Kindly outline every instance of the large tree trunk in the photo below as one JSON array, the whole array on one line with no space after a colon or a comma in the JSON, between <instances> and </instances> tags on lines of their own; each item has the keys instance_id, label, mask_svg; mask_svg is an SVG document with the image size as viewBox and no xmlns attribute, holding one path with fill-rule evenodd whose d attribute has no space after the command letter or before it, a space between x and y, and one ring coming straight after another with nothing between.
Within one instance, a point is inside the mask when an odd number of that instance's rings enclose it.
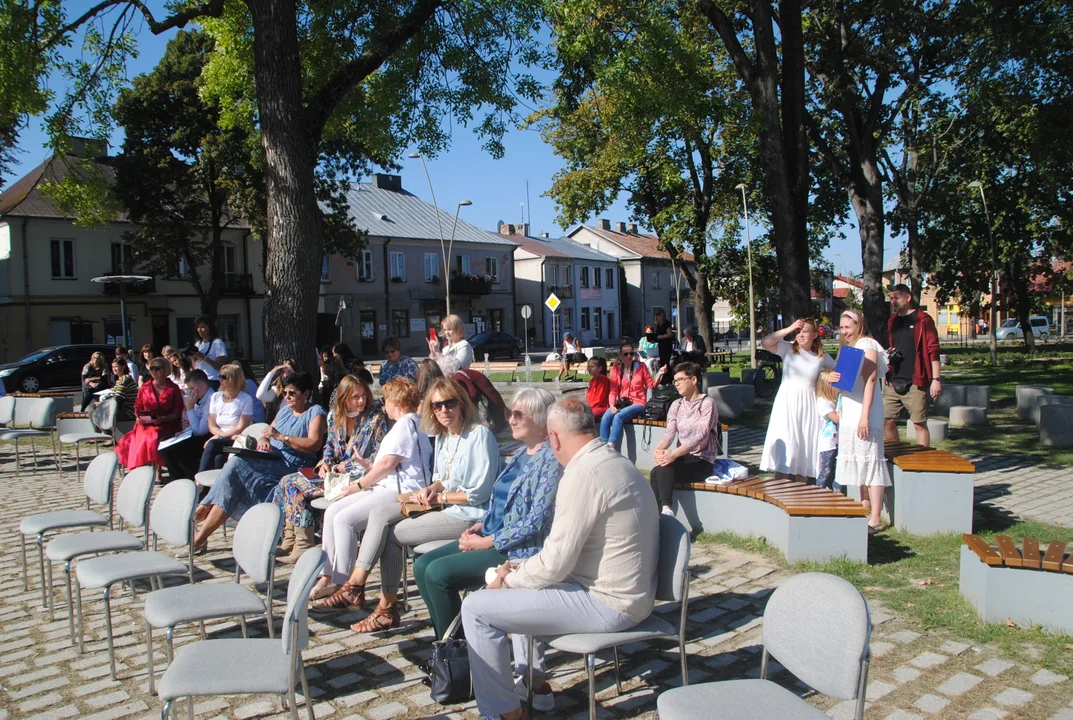
<instances>
[{"instance_id":1,"label":"large tree trunk","mask_svg":"<svg viewBox=\"0 0 1073 720\"><path fill-rule=\"evenodd\" d=\"M248 0L254 24L255 77L266 170L267 207L266 224L267 259L265 270L264 322L266 366L271 366L283 358L294 357L305 370L311 370L314 354L319 272L323 246L323 233L314 188L314 155L303 109L301 66L298 49L296 0Z\"/></svg>"},{"instance_id":2,"label":"large tree trunk","mask_svg":"<svg viewBox=\"0 0 1073 720\"><path fill-rule=\"evenodd\" d=\"M1025 349L1030 353L1036 353L1035 338L1029 318L1031 314L1031 299L1028 284L1028 275L1022 263L1016 259L1009 263L1009 270L1006 280L1012 284L1017 306L1017 317L1022 327Z\"/></svg>"},{"instance_id":3,"label":"large tree trunk","mask_svg":"<svg viewBox=\"0 0 1073 720\"><path fill-rule=\"evenodd\" d=\"M882 182L875 159L870 157L854 157L851 151L852 166L848 188L849 199L857 217L861 242L863 275L863 312L872 335L883 345L887 345L887 321L889 313L882 286L882 276L884 233L884 213L882 191Z\"/></svg>"}]
</instances>

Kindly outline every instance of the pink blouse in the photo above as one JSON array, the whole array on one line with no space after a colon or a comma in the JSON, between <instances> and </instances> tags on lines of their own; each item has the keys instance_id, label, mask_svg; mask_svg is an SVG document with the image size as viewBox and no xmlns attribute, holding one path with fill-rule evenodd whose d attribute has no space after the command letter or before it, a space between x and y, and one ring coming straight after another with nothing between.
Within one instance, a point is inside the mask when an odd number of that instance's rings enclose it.
<instances>
[{"instance_id":1,"label":"pink blouse","mask_svg":"<svg viewBox=\"0 0 1073 720\"><path fill-rule=\"evenodd\" d=\"M720 434L718 411L713 400L705 394L691 401L681 398L672 403L668 413L665 437L672 438L676 435L680 445L686 448L688 453L709 462L713 462L717 459Z\"/></svg>"}]
</instances>

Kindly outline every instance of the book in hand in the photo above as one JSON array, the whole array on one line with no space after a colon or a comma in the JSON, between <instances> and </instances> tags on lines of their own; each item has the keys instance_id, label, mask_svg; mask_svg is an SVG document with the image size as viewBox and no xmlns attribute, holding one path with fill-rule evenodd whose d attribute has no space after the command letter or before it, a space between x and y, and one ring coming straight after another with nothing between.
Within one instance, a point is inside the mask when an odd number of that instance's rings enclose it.
<instances>
[{"instance_id":1,"label":"book in hand","mask_svg":"<svg viewBox=\"0 0 1073 720\"><path fill-rule=\"evenodd\" d=\"M268 459L277 460L283 458L282 454L277 450L273 449L269 451L263 451L256 449L251 449L240 447L232 446L224 447L223 452L229 454L239 455L241 457L251 459Z\"/></svg>"},{"instance_id":2,"label":"book in hand","mask_svg":"<svg viewBox=\"0 0 1073 720\"><path fill-rule=\"evenodd\" d=\"M186 440L194 436L192 429L188 428L167 439L160 441L158 445L158 451L166 449Z\"/></svg>"},{"instance_id":3,"label":"book in hand","mask_svg":"<svg viewBox=\"0 0 1073 720\"><path fill-rule=\"evenodd\" d=\"M433 504L426 506L419 503L410 501L410 497L413 493L401 493L396 496L401 506L401 514L407 517L414 517L433 510L438 510L442 508L439 504Z\"/></svg>"},{"instance_id":4,"label":"book in hand","mask_svg":"<svg viewBox=\"0 0 1073 720\"><path fill-rule=\"evenodd\" d=\"M860 349L848 346L843 346L839 353L834 371L840 374L839 382L832 383L832 387L844 392L852 392L860 373L866 353Z\"/></svg>"}]
</instances>

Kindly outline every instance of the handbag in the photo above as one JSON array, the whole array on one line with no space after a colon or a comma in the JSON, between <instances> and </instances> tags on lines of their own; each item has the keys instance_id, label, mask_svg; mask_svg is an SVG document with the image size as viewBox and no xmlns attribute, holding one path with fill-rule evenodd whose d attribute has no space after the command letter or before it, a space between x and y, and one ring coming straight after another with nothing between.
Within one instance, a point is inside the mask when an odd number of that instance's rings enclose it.
<instances>
[{"instance_id":1,"label":"handbag","mask_svg":"<svg viewBox=\"0 0 1073 720\"><path fill-rule=\"evenodd\" d=\"M467 640L455 638L462 616L458 614L446 632L442 640L434 641L432 654L428 660L420 666L426 677L421 681L430 688L431 699L442 705L452 705L464 702L473 697L473 691L468 654Z\"/></svg>"},{"instance_id":2,"label":"handbag","mask_svg":"<svg viewBox=\"0 0 1073 720\"><path fill-rule=\"evenodd\" d=\"M676 392L670 392L658 390L647 401L643 415L646 420L665 421L668 415L671 404L681 396Z\"/></svg>"},{"instance_id":3,"label":"handbag","mask_svg":"<svg viewBox=\"0 0 1073 720\"><path fill-rule=\"evenodd\" d=\"M351 478L349 473L328 472L324 478L324 497L326 501L333 502L341 497L346 488L351 482Z\"/></svg>"},{"instance_id":4,"label":"handbag","mask_svg":"<svg viewBox=\"0 0 1073 720\"><path fill-rule=\"evenodd\" d=\"M898 395L906 395L912 387L912 381L904 378L894 377L889 382L889 383Z\"/></svg>"},{"instance_id":5,"label":"handbag","mask_svg":"<svg viewBox=\"0 0 1073 720\"><path fill-rule=\"evenodd\" d=\"M232 445L233 447L246 450L257 450L258 441L257 438L250 436L240 434L240 435L234 437Z\"/></svg>"}]
</instances>

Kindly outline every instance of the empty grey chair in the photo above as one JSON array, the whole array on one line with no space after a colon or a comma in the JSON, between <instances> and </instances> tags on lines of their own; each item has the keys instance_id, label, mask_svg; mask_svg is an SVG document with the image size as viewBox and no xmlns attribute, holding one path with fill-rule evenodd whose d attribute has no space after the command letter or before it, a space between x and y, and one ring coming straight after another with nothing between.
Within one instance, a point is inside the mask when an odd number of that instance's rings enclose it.
<instances>
[{"instance_id":1,"label":"empty grey chair","mask_svg":"<svg viewBox=\"0 0 1073 720\"><path fill-rule=\"evenodd\" d=\"M317 578L325 564L325 556L321 547L307 549L295 565L290 578L280 640L266 639L219 639L199 641L181 648L159 682L159 696L163 702L161 717L167 718L173 700L186 697L189 717L193 719L193 697L253 694L277 694L284 698L293 719L298 717L294 684L300 680L308 718L315 720L301 651L308 645L308 599Z\"/></svg>"},{"instance_id":2,"label":"empty grey chair","mask_svg":"<svg viewBox=\"0 0 1073 720\"><path fill-rule=\"evenodd\" d=\"M119 488L115 503L119 518L119 530L63 534L51 540L45 549L47 569L49 607L51 619L54 604L52 564L63 563L64 569L69 626L72 644L76 640L74 630L74 615L70 573L72 561L77 558L109 552L130 551L148 548L148 509L156 478L156 468L150 465L137 468L126 475ZM105 453L92 462L85 477L90 478L90 469L99 461L109 457L116 463L115 453ZM143 540L124 529L145 528Z\"/></svg>"},{"instance_id":3,"label":"empty grey chair","mask_svg":"<svg viewBox=\"0 0 1073 720\"><path fill-rule=\"evenodd\" d=\"M762 641L761 679L707 683L670 690L657 699L658 714L661 720L708 720L716 709L718 717L736 720L772 718L830 720L826 714L783 687L766 679L769 657L773 656L798 679L823 694L845 700L856 700L855 719L863 719L869 661L870 619L867 605L861 593L844 579L824 573L803 573L790 578L772 593L764 613Z\"/></svg>"},{"instance_id":4,"label":"empty grey chair","mask_svg":"<svg viewBox=\"0 0 1073 720\"><path fill-rule=\"evenodd\" d=\"M172 481L160 490L150 510L149 529L152 535L154 549L89 558L80 562L76 569L78 585L76 599L80 652L84 651L84 631L82 605L82 589L103 589L106 620L105 626L109 653L111 679L116 679L114 646L111 617L111 589L114 584L144 579L153 580L164 576L188 574L190 583L194 582L193 550L194 522L193 516L198 494L193 481L180 479ZM163 538L171 547L187 547L187 564L156 550L157 538Z\"/></svg>"},{"instance_id":5,"label":"empty grey chair","mask_svg":"<svg viewBox=\"0 0 1073 720\"><path fill-rule=\"evenodd\" d=\"M14 417L16 398L10 395L6 395L0 398L0 426L7 428L11 426L14 421Z\"/></svg>"},{"instance_id":6,"label":"empty grey chair","mask_svg":"<svg viewBox=\"0 0 1073 720\"><path fill-rule=\"evenodd\" d=\"M247 637L246 615L265 615L269 638L274 638L272 614L275 564L274 551L279 541L283 520L282 510L273 503L261 503L253 507L242 516L234 533L233 554L236 563L235 582L177 586L153 591L145 598L144 613L146 621L149 686L149 693L154 693L153 646L153 628L167 628L167 658L170 663L173 656L173 642L174 628L179 624L225 617L239 616L243 637ZM263 600L251 589L239 583L244 570L255 583L266 583L266 594Z\"/></svg>"},{"instance_id":7,"label":"empty grey chair","mask_svg":"<svg viewBox=\"0 0 1073 720\"><path fill-rule=\"evenodd\" d=\"M53 455L59 471L59 466L55 435L52 431L54 426L54 401L50 398L17 398L15 405L15 422L20 424L20 401L28 404L25 417L28 427L20 429L9 429L0 431L0 440L14 441L16 456L16 476L21 478L20 440L29 439L31 446L35 468L37 463L36 449L33 440L38 437L48 437L52 439L53 449Z\"/></svg>"},{"instance_id":8,"label":"empty grey chair","mask_svg":"<svg viewBox=\"0 0 1073 720\"><path fill-rule=\"evenodd\" d=\"M63 445L74 445L76 452L76 475L81 473L80 449L83 444L93 444L100 452L100 443L112 442L112 435L107 432L99 432L88 417L57 417L56 424L56 432L59 443L59 452L63 451ZM62 465L56 457L62 473ZM110 426L101 430L111 430Z\"/></svg>"},{"instance_id":9,"label":"empty grey chair","mask_svg":"<svg viewBox=\"0 0 1073 720\"><path fill-rule=\"evenodd\" d=\"M591 720L596 718L595 679L595 654L610 647L613 651L616 686L620 695L622 690L619 672L618 646L642 641L677 638L678 642L683 687L688 685L687 657L685 649L685 627L688 609L689 573L691 542L687 530L675 517L661 514L659 520L659 552L657 570L655 601L680 602L680 607L678 628L658 617L652 615L634 627L621 632L568 634L541 638L551 647L562 651L584 655L589 687L589 715ZM527 683L529 690L527 704L532 709L533 668L530 662ZM529 636L529 658L534 656L534 636Z\"/></svg>"},{"instance_id":10,"label":"empty grey chair","mask_svg":"<svg viewBox=\"0 0 1073 720\"><path fill-rule=\"evenodd\" d=\"M26 555L26 536L36 536L42 595L42 606L50 605L48 597L43 555L44 535L49 532L78 527L112 526L113 504L113 484L119 461L113 452L97 457L87 470L83 484L86 497L86 509L57 511L32 515L23 518L20 523L21 554L24 591L28 589L28 579ZM91 503L108 506L107 516L91 510Z\"/></svg>"}]
</instances>

